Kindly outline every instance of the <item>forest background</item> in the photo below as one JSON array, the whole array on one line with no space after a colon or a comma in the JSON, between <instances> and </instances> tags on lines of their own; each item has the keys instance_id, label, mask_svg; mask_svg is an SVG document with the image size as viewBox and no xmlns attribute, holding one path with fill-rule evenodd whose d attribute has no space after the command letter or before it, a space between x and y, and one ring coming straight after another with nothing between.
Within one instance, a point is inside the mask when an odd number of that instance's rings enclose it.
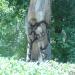
<instances>
[{"instance_id":1,"label":"forest background","mask_svg":"<svg viewBox=\"0 0 75 75\"><path fill-rule=\"evenodd\" d=\"M25 18L27 14L29 4L29 0L0 0L0 57L5 57L17 59L23 59L21 58L25 59L26 55L27 43L27 38L25 32ZM52 16L51 24L49 28L51 32L50 39L51 39L52 53L52 59L55 60L59 61L60 62L70 62L74 63L75 61L75 0L53 0L51 7L52 7L52 14L51 18Z\"/></svg>"}]
</instances>

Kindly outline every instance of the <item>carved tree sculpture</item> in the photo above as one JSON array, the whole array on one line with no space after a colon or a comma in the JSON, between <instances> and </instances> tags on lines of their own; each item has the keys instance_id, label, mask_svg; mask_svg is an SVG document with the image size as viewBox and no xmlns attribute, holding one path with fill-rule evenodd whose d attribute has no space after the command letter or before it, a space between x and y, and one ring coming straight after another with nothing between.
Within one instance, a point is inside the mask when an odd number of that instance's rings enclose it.
<instances>
[{"instance_id":1,"label":"carved tree sculpture","mask_svg":"<svg viewBox=\"0 0 75 75\"><path fill-rule=\"evenodd\" d=\"M51 50L50 41L48 39L47 28L49 24L50 26L51 16L51 8L50 4L51 6L50 0L30 0L30 4L27 17L26 18L26 32L28 41L27 54L26 61L39 61L50 60L51 58Z\"/></svg>"}]
</instances>

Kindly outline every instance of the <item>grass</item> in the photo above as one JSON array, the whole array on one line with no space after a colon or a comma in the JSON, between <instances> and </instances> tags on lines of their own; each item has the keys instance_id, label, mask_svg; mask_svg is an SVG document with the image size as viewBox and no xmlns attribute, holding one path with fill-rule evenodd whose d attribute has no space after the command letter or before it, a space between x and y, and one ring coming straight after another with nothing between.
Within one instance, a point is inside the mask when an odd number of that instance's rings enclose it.
<instances>
[{"instance_id":1,"label":"grass","mask_svg":"<svg viewBox=\"0 0 75 75\"><path fill-rule=\"evenodd\" d=\"M39 66L38 67L37 63L29 62L30 63L21 60L7 59L9 58L0 57L0 75L75 75L75 64L65 63L66 64L62 63L60 63L50 60L52 61L46 62L41 62Z\"/></svg>"}]
</instances>

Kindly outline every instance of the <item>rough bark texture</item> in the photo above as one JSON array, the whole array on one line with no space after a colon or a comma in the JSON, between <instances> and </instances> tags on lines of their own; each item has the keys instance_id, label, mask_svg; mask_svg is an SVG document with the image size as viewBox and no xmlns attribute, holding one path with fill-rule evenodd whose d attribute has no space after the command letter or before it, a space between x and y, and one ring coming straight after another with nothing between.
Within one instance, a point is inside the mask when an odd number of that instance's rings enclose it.
<instances>
[{"instance_id":1,"label":"rough bark texture","mask_svg":"<svg viewBox=\"0 0 75 75\"><path fill-rule=\"evenodd\" d=\"M37 61L50 60L51 58L51 50L50 41L48 39L47 30L48 24L49 26L51 19L50 21L51 17L51 10L50 6L51 8L50 4L51 6L50 0L30 0L30 4L28 12L28 16L26 18L26 32L28 40L28 44L27 53L26 61Z\"/></svg>"}]
</instances>

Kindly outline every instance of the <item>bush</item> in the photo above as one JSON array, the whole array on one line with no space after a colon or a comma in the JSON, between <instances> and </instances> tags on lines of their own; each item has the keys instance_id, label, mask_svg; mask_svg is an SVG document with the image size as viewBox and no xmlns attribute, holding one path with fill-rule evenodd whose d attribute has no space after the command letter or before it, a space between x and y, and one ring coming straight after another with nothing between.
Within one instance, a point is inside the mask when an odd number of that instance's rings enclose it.
<instances>
[{"instance_id":1,"label":"bush","mask_svg":"<svg viewBox=\"0 0 75 75\"><path fill-rule=\"evenodd\" d=\"M75 65L73 64L68 64L70 63L65 64L56 62L51 60L52 61L46 62L41 62L38 66L37 63L33 62L30 62L28 63L24 61L20 60L16 60L2 57L0 57L0 75L75 75L75 69L74 71Z\"/></svg>"}]
</instances>

